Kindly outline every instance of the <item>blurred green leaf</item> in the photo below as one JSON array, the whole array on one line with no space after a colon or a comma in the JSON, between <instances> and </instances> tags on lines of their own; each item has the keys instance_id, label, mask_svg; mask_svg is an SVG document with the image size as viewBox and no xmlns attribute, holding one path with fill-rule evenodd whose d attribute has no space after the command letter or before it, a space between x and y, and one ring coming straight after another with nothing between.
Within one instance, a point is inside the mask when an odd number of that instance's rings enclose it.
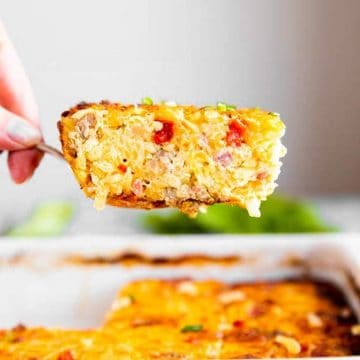
<instances>
[{"instance_id":1,"label":"blurred green leaf","mask_svg":"<svg viewBox=\"0 0 360 360\"><path fill-rule=\"evenodd\" d=\"M27 221L12 228L6 233L7 236L18 237L56 236L61 235L70 222L73 217L74 212L74 208L72 204L68 202L58 201L47 202L40 205L36 208Z\"/></svg>"},{"instance_id":2,"label":"blurred green leaf","mask_svg":"<svg viewBox=\"0 0 360 360\"><path fill-rule=\"evenodd\" d=\"M181 213L174 211L170 213L165 215L150 214L145 216L143 223L145 227L152 230L152 232L160 234L166 234L189 233L203 233L204 231L202 227L195 221L187 216Z\"/></svg>"},{"instance_id":3,"label":"blurred green leaf","mask_svg":"<svg viewBox=\"0 0 360 360\"><path fill-rule=\"evenodd\" d=\"M191 233L226 233L230 234L239 233L301 233L326 232L335 231L336 229L326 224L319 216L311 205L305 202L277 195L273 195L264 202L261 209L262 216L259 218L252 218L248 216L247 211L236 206L220 204L214 205L209 207L207 213L198 215L194 220L176 210L166 214L152 214L145 216L143 223L144 227L155 233L166 234Z\"/></svg>"}]
</instances>

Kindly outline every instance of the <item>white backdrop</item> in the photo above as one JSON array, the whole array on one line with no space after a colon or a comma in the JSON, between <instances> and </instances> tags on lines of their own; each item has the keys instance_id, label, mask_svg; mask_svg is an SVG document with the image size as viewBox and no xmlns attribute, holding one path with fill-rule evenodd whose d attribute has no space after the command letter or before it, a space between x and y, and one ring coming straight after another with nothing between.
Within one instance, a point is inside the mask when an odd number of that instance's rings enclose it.
<instances>
[{"instance_id":1,"label":"white backdrop","mask_svg":"<svg viewBox=\"0 0 360 360\"><path fill-rule=\"evenodd\" d=\"M48 142L58 146L56 122L61 112L78 101L107 99L128 102L138 101L147 94L157 100L168 99L186 103L211 104L221 100L243 106L259 106L281 113L288 127L285 141L288 151L280 182L282 191L295 194L344 193L360 192L360 1L356 0L133 0L124 1L112 0L93 1L83 0L41 1L1 0L0 14L19 52L30 77L40 106L45 137ZM90 208L91 204L82 198L74 179L64 164L52 159L45 159L35 177L27 184L20 187L13 186L5 173L5 166L3 158L0 164L0 225L24 212L41 199L67 198L78 199L81 207Z\"/></svg>"}]
</instances>

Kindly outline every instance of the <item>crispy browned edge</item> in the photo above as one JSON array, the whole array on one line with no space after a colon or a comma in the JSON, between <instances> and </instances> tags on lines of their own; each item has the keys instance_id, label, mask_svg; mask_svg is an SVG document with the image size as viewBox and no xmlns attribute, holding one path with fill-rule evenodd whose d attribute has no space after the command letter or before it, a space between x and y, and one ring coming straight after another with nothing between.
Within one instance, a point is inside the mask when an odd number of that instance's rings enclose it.
<instances>
[{"instance_id":1,"label":"crispy browned edge","mask_svg":"<svg viewBox=\"0 0 360 360\"><path fill-rule=\"evenodd\" d=\"M164 208L169 207L164 200L154 201L139 200L135 195L125 195L110 196L107 200L107 204L117 207L132 208L136 208L148 210L159 208ZM133 106L134 105L125 105L118 103L114 103L107 100L103 100L98 103L81 102L62 113L60 117L68 117L80 110L86 109L95 105L102 105L119 109L120 110L124 110ZM76 154L72 155L72 151L68 147L65 131L61 119L57 124L60 135L60 139L64 156L66 160L72 168L72 164ZM224 202L219 199L214 199L207 202L199 201L196 199L187 199L187 200L179 202L178 207L191 207L193 203L208 205ZM151 108L157 105L140 105ZM226 202L229 204L236 204L232 202ZM91 196L85 194L89 197ZM81 183L80 186L82 188Z\"/></svg>"},{"instance_id":2,"label":"crispy browned edge","mask_svg":"<svg viewBox=\"0 0 360 360\"><path fill-rule=\"evenodd\" d=\"M210 256L212 255L199 253L189 254L184 254L172 257L162 256L149 256L139 252L133 252L129 251L127 252L115 252L111 254L88 256L77 254L66 256L62 259L65 264L84 266L114 265L115 264L126 266L148 265L153 267L166 266L175 266L179 267L190 264L193 265L197 264L198 266L215 264L225 266L231 266L235 264L252 261L254 259L245 259L237 255Z\"/></svg>"}]
</instances>

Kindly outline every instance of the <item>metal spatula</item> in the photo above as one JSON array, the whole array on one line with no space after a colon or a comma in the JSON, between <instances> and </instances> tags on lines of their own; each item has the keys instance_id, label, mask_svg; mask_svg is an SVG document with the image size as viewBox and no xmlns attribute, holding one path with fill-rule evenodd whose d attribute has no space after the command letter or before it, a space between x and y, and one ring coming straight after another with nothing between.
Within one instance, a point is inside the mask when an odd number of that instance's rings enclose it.
<instances>
[{"instance_id":1,"label":"metal spatula","mask_svg":"<svg viewBox=\"0 0 360 360\"><path fill-rule=\"evenodd\" d=\"M45 153L55 157L61 160L64 160L64 157L62 153L57 149L51 146L44 143L40 143L36 145L36 147L37 149Z\"/></svg>"}]
</instances>

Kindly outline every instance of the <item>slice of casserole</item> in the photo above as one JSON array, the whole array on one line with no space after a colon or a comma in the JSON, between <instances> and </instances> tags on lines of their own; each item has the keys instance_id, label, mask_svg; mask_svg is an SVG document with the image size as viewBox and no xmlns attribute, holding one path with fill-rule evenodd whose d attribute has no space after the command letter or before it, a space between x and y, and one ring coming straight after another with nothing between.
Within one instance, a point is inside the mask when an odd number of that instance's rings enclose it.
<instances>
[{"instance_id":1,"label":"slice of casserole","mask_svg":"<svg viewBox=\"0 0 360 360\"><path fill-rule=\"evenodd\" d=\"M149 105L125 105L102 102L98 104L82 103L63 113L58 125L64 154L84 192L87 196L95 199L95 207L100 210L107 204L123 207L135 207L147 209L165 207L176 207L192 216L209 205L221 202L245 207L251 216L260 216L259 203L274 191L281 164L280 159L286 152L280 141L285 131L285 127L278 114L258 109L237 109L227 106L220 106L198 108L193 106L181 106L165 104Z\"/></svg>"}]
</instances>

